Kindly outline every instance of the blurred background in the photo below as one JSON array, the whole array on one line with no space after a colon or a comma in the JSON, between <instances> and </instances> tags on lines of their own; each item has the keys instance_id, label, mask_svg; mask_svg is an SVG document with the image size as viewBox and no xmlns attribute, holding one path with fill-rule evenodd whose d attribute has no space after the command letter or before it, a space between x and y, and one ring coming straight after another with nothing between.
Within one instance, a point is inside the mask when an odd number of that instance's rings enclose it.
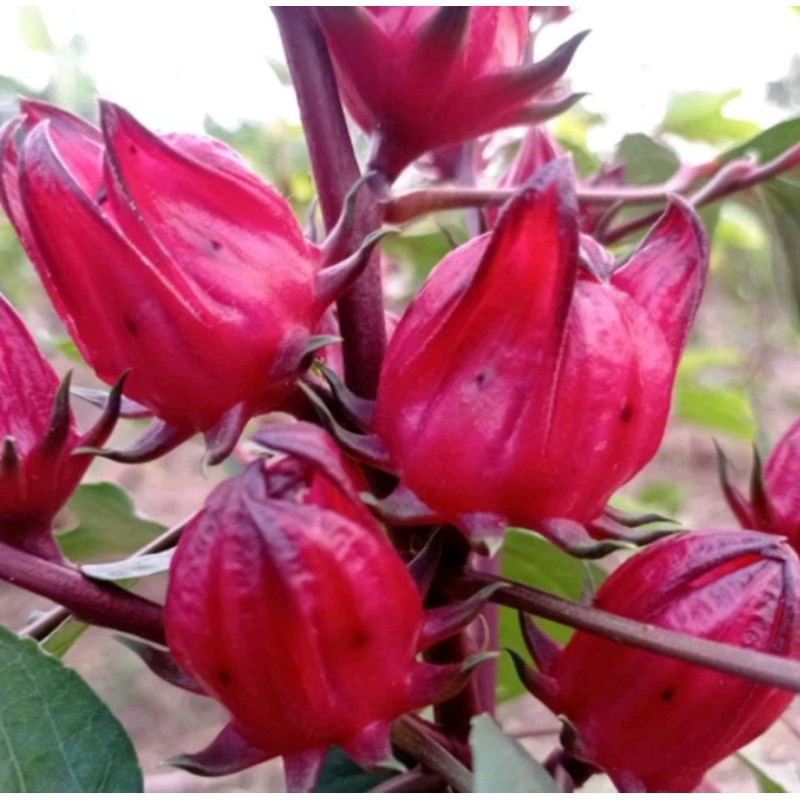
<instances>
[{"instance_id":1,"label":"blurred background","mask_svg":"<svg viewBox=\"0 0 800 800\"><path fill-rule=\"evenodd\" d=\"M98 95L122 104L154 130L204 132L227 141L291 201L302 220L314 196L302 135L275 25L266 4L230 0L225 5L143 4L48 3L38 6L0 5L0 122L15 114L18 95L42 98L94 120ZM606 163L624 161L630 184L662 182L683 162L700 162L741 145L779 121L800 116L800 15L797 8L766 5L737 14L697 3L688 14L670 5L641 4L624 8L577 8L564 22L547 26L536 39L537 52L545 53L577 30L593 29L568 73L574 90L589 93L581 104L549 125L585 175ZM672 421L658 458L619 496L620 506L664 512L691 527L724 527L734 523L718 491L713 438L724 445L744 486L754 440L765 452L800 413L800 176L796 174L714 205L703 213L713 241L711 282L679 374ZM271 765L216 783L189 777L158 767L165 756L206 745L224 716L210 702L171 689L145 673L135 659L103 632L90 631L65 655L119 715L137 745L152 790L276 789L280 772ZM106 560L123 555L196 508L225 469L201 476L199 445L190 444L147 468L98 463L64 515L61 525L77 559ZM60 372L76 367L79 383L94 381L60 327L9 225L0 220L0 288L23 315ZM390 246L389 302L399 308L449 246L436 221L461 239L466 235L459 214L416 224ZM790 754L799 744L791 731L800 714L792 710L781 730L750 753L791 788L800 788ZM557 725L529 710L522 699L505 709L510 731L526 732L536 752L546 751ZM19 629L43 601L0 586L0 623ZM754 777L735 764L722 766L719 777L726 788L753 788ZM514 134L497 137L488 173L497 174L514 151ZM121 531L117 547L92 548L92 534L104 526ZM548 588L541 566L517 564L518 576ZM152 578L142 589L158 597L164 583ZM572 595L581 590L570 578L555 588ZM124 424L117 440L130 440L135 422ZM512 683L503 686L504 699L520 693Z\"/></svg>"}]
</instances>

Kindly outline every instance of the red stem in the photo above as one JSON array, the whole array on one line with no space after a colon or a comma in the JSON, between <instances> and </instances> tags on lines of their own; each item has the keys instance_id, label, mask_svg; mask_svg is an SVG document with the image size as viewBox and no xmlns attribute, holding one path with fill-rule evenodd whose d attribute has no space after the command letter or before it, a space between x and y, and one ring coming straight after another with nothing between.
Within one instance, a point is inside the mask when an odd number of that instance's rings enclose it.
<instances>
[{"instance_id":1,"label":"red stem","mask_svg":"<svg viewBox=\"0 0 800 800\"><path fill-rule=\"evenodd\" d=\"M800 693L800 663L796 660L716 642L655 626L571 601L510 581L504 581L506 586L496 591L491 601L645 650L743 677L756 682L779 687ZM498 580L496 576L474 572L466 572L450 580L447 588L456 596L467 597Z\"/></svg>"},{"instance_id":2,"label":"red stem","mask_svg":"<svg viewBox=\"0 0 800 800\"><path fill-rule=\"evenodd\" d=\"M73 566L45 561L0 541L0 579L47 598L68 608L73 615L85 622L110 628L159 643L165 643L161 606L110 584L102 584L86 578Z\"/></svg>"},{"instance_id":3,"label":"red stem","mask_svg":"<svg viewBox=\"0 0 800 800\"><path fill-rule=\"evenodd\" d=\"M361 176L349 136L325 39L310 7L273 7L298 101L323 218L328 232L336 225L348 191ZM350 388L362 397L373 398L376 393L386 342L379 255L376 251L361 277L337 303L340 331L342 335L346 382ZM382 219L381 209L374 195L368 189L360 192L352 234L345 242L342 255L355 251L365 236L380 226Z\"/></svg>"},{"instance_id":4,"label":"red stem","mask_svg":"<svg viewBox=\"0 0 800 800\"><path fill-rule=\"evenodd\" d=\"M714 162L687 169L662 185L615 187L580 187L577 191L578 199L584 204L614 206L612 215L625 206L654 204L666 201L670 195L687 193L698 181L718 170L705 185L687 198L695 207L702 206L775 177L798 166L800 162L800 143L764 165L756 167L749 161L741 159L722 164ZM518 189L491 189L452 187L441 189L420 189L396 195L384 201L386 221L394 223L402 223L431 212L465 208L503 205ZM652 223L660 216L662 210L654 210L622 224L598 237L604 244L611 244Z\"/></svg>"}]
</instances>

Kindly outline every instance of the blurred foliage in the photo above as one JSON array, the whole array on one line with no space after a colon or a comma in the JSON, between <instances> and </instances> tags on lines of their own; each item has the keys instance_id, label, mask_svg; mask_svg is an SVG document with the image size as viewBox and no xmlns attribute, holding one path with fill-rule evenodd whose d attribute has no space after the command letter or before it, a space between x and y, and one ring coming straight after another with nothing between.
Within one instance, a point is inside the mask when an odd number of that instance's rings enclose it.
<instances>
[{"instance_id":1,"label":"blurred foliage","mask_svg":"<svg viewBox=\"0 0 800 800\"><path fill-rule=\"evenodd\" d=\"M800 56L793 56L787 75L775 81L770 82L767 87L767 96L774 103L780 107L788 109L800 109Z\"/></svg>"},{"instance_id":2,"label":"blurred foliage","mask_svg":"<svg viewBox=\"0 0 800 800\"><path fill-rule=\"evenodd\" d=\"M148 543L165 530L164 526L142 517L137 513L132 500L121 487L112 483L105 482L93 484L84 484L79 487L58 517L57 542L64 555L71 560L81 563L110 560L114 558L126 556Z\"/></svg>"},{"instance_id":3,"label":"blurred foliage","mask_svg":"<svg viewBox=\"0 0 800 800\"><path fill-rule=\"evenodd\" d=\"M667 133L676 134L689 141L699 141L717 145L740 141L751 137L758 133L760 127L753 122L729 118L722 113L728 103L742 94L737 88L717 93L698 91L674 94L669 101L664 118L661 124L661 130Z\"/></svg>"},{"instance_id":4,"label":"blurred foliage","mask_svg":"<svg viewBox=\"0 0 800 800\"><path fill-rule=\"evenodd\" d=\"M573 600L579 600L587 584L593 587L598 586L605 575L597 564L583 562L569 555L537 534L517 529L509 529L506 533L502 554L501 573L506 578ZM503 607L500 611L499 635L501 647L512 649L528 658L521 634L517 612ZM497 699L501 702L525 693L510 659L504 656L498 662ZM545 620L538 620L545 632L561 643L566 642L572 633L571 629L557 623Z\"/></svg>"},{"instance_id":5,"label":"blurred foliage","mask_svg":"<svg viewBox=\"0 0 800 800\"><path fill-rule=\"evenodd\" d=\"M290 201L295 212L301 220L305 218L314 197L314 190L310 175L309 161L301 127L288 124L280 119L264 123L246 121L234 130L229 130L208 117L205 122L205 129L208 134L226 143L246 158L253 169Z\"/></svg>"},{"instance_id":6,"label":"blurred foliage","mask_svg":"<svg viewBox=\"0 0 800 800\"><path fill-rule=\"evenodd\" d=\"M721 349L687 348L679 367L675 393L676 412L685 419L711 429L748 440L755 435L756 426L747 393L731 378L727 368L739 366L743 357L738 351L731 349Z\"/></svg>"},{"instance_id":7,"label":"blurred foliage","mask_svg":"<svg viewBox=\"0 0 800 800\"><path fill-rule=\"evenodd\" d=\"M593 174L601 167L602 161L596 154L591 151L589 144L589 133L592 128L602 124L605 120L604 116L596 113L588 112L580 104L555 119L552 124L553 134L558 143L568 152L572 154L578 174L583 177Z\"/></svg>"},{"instance_id":8,"label":"blurred foliage","mask_svg":"<svg viewBox=\"0 0 800 800\"><path fill-rule=\"evenodd\" d=\"M680 159L671 147L643 133L634 133L624 136L617 147L613 162L625 164L626 170L626 182L632 185L658 184L667 180L676 172L680 164Z\"/></svg>"}]
</instances>

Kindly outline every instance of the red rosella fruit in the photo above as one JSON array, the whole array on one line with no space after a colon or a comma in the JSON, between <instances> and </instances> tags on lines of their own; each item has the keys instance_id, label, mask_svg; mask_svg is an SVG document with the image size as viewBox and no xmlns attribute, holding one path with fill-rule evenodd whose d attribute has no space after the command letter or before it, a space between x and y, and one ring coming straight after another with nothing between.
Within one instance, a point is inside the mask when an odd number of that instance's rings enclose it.
<instances>
[{"instance_id":1,"label":"red rosella fruit","mask_svg":"<svg viewBox=\"0 0 800 800\"><path fill-rule=\"evenodd\" d=\"M97 425L82 436L77 429L69 407L69 380L59 385L58 377L42 355L22 321L4 298L0 296L0 479L0 540L52 560L61 560L51 533L51 521L78 485L91 460L90 455L71 455L78 446L100 446L111 432L118 412L119 394L115 391Z\"/></svg>"},{"instance_id":2,"label":"red rosella fruit","mask_svg":"<svg viewBox=\"0 0 800 800\"><path fill-rule=\"evenodd\" d=\"M694 211L675 199L635 252L620 267L594 240L579 235L574 176L567 160L548 164L510 203L492 233L473 240L452 252L439 264L399 322L383 365L373 425L401 485L436 517L447 519L467 529L495 520L495 530L507 524L532 528L556 538L568 521L592 526L613 493L653 457L664 433L676 368L703 290L707 266L706 239Z\"/></svg>"},{"instance_id":3,"label":"red rosella fruit","mask_svg":"<svg viewBox=\"0 0 800 800\"><path fill-rule=\"evenodd\" d=\"M542 673L531 674L530 687L555 713L566 716L578 735L571 755L609 774L622 791L691 792L711 767L761 734L780 717L793 698L792 692L627 646L578 630L563 650L541 662ZM631 557L607 579L596 594L595 607L654 626L740 647L792 658L800 658L800 562L789 544L777 537L754 532L716 531L685 534L653 545Z\"/></svg>"},{"instance_id":4,"label":"red rosella fruit","mask_svg":"<svg viewBox=\"0 0 800 800\"><path fill-rule=\"evenodd\" d=\"M730 507L743 527L755 530L766 531L785 536L796 550L800 551L800 420L797 420L784 434L771 452L763 468L757 452L755 451L751 477L749 500L734 486L730 478L727 461L723 453L719 453L723 488Z\"/></svg>"},{"instance_id":5,"label":"red rosella fruit","mask_svg":"<svg viewBox=\"0 0 800 800\"><path fill-rule=\"evenodd\" d=\"M218 141L184 135L155 136L118 105L102 103L100 130L61 110L38 102L22 101L22 115L8 122L0 138L0 199L60 315L84 357L104 381L112 383L129 370L126 393L161 420L148 445L153 452L201 430L211 439L240 428L251 414L274 409L288 395L305 363L313 332L332 299L319 248L304 238L287 202L251 172L234 152Z\"/></svg>"},{"instance_id":6,"label":"red rosella fruit","mask_svg":"<svg viewBox=\"0 0 800 800\"><path fill-rule=\"evenodd\" d=\"M359 126L374 137L371 165L393 179L408 164L430 150L462 142L501 128L540 121L567 108L575 98L543 99L566 70L583 36L576 36L542 61L521 67L529 34L529 8L523 7L322 7L316 10L331 52L343 101Z\"/></svg>"},{"instance_id":7,"label":"red rosella fruit","mask_svg":"<svg viewBox=\"0 0 800 800\"><path fill-rule=\"evenodd\" d=\"M453 633L454 614L423 613L422 598L408 571L356 493L361 480L341 458L333 441L320 430L302 423L266 426L256 440L297 453L269 464L259 460L215 490L183 536L171 567L165 617L167 640L176 663L231 712L232 723L205 752L175 762L200 773L220 774L281 754L291 788L310 787L329 745L338 744L360 763L375 763L389 755L389 725L394 718L459 689L464 679L463 667L423 664L415 658L420 649Z\"/></svg>"}]
</instances>

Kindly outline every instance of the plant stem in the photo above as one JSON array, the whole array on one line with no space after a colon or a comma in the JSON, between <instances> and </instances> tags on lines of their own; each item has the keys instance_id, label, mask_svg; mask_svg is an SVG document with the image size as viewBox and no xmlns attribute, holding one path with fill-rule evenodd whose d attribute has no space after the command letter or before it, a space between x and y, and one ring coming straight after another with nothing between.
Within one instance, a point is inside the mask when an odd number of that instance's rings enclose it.
<instances>
[{"instance_id":1,"label":"plant stem","mask_svg":"<svg viewBox=\"0 0 800 800\"><path fill-rule=\"evenodd\" d=\"M62 606L56 606L24 628L19 632L19 636L28 636L40 642L52 633L72 616L70 610ZM149 543L132 554L130 558L162 552L176 545L185 527L194 518L194 514L166 531Z\"/></svg>"},{"instance_id":2,"label":"plant stem","mask_svg":"<svg viewBox=\"0 0 800 800\"><path fill-rule=\"evenodd\" d=\"M324 37L310 7L273 7L298 101L323 218L328 232L333 228L340 215L345 197L360 175L341 105L332 66ZM376 251L361 277L337 303L345 366L345 378L349 387L363 398L375 397L386 342L379 255ZM342 255L355 251L365 236L379 227L382 221L382 211L373 192L366 187L359 195L353 229Z\"/></svg>"},{"instance_id":3,"label":"plant stem","mask_svg":"<svg viewBox=\"0 0 800 800\"><path fill-rule=\"evenodd\" d=\"M779 156L763 165L755 167L748 161L740 160L729 162L701 188L688 198L689 202L698 208L773 178L800 165L800 143L790 148ZM600 241L605 244L612 244L653 223L660 215L660 211L653 211L622 224L605 232Z\"/></svg>"},{"instance_id":4,"label":"plant stem","mask_svg":"<svg viewBox=\"0 0 800 800\"><path fill-rule=\"evenodd\" d=\"M589 205L615 206L612 215L625 206L648 205L666 202L671 195L682 194L696 207L700 207L773 178L800 165L800 144L792 147L771 161L759 166L745 159L737 159L724 164L712 162L689 168L662 185L615 187L579 187L576 194L580 202ZM506 202L520 188L488 189L466 187L452 187L414 190L393 196L383 201L386 222L402 223L431 212L475 207L498 206ZM605 244L612 244L657 220L661 213L660 209L644 214L603 233L598 239ZM704 178L710 178L701 188L689 195L691 188Z\"/></svg>"},{"instance_id":5,"label":"plant stem","mask_svg":"<svg viewBox=\"0 0 800 800\"><path fill-rule=\"evenodd\" d=\"M160 643L165 643L161 606L110 584L101 584L85 577L73 566L43 560L0 542L0 579L48 598L67 607L73 615L87 623L104 626Z\"/></svg>"},{"instance_id":6,"label":"plant stem","mask_svg":"<svg viewBox=\"0 0 800 800\"><path fill-rule=\"evenodd\" d=\"M508 585L497 590L491 601L517 609L628 645L749 679L756 682L800 692L800 663L796 660L711 641L644 623L571 601L510 581L503 581ZM456 596L466 597L498 580L497 576L468 571L451 579L448 588Z\"/></svg>"},{"instance_id":7,"label":"plant stem","mask_svg":"<svg viewBox=\"0 0 800 800\"><path fill-rule=\"evenodd\" d=\"M393 196L384 201L386 221L392 223L402 223L431 212L464 208L502 205L514 195L519 188L490 189L467 187L454 187L413 190ZM671 191L665 186L640 186L642 187L588 188L580 188L577 192L578 199L584 203L594 205L606 205L618 202L629 204L650 204L664 201Z\"/></svg>"},{"instance_id":8,"label":"plant stem","mask_svg":"<svg viewBox=\"0 0 800 800\"><path fill-rule=\"evenodd\" d=\"M463 744L468 741L471 728L471 719L483 711L477 675L473 675L462 690L454 696L434 706L434 717L436 721L446 733ZM468 631L463 631L457 635L430 648L426 653L426 657L431 663L444 664L462 663L476 652Z\"/></svg>"},{"instance_id":9,"label":"plant stem","mask_svg":"<svg viewBox=\"0 0 800 800\"><path fill-rule=\"evenodd\" d=\"M467 793L472 792L473 782L473 775L464 765L428 734L424 727L409 716L403 716L393 723L391 729L392 740L395 745L413 757L422 765L444 778L450 786L458 792Z\"/></svg>"}]
</instances>

